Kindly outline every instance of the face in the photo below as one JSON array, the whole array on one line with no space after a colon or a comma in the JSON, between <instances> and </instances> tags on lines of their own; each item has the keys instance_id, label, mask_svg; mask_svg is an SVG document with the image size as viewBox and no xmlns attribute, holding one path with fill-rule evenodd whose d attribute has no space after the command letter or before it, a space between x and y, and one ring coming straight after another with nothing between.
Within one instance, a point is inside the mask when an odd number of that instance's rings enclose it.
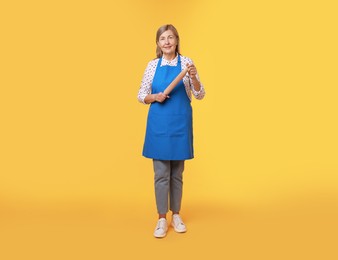
<instances>
[{"instance_id":1,"label":"face","mask_svg":"<svg viewBox=\"0 0 338 260\"><path fill-rule=\"evenodd\" d=\"M178 41L177 43L177 38L171 30L168 30L163 33L160 36L157 44L161 49L163 53L163 55L175 55L176 45L177 47Z\"/></svg>"}]
</instances>

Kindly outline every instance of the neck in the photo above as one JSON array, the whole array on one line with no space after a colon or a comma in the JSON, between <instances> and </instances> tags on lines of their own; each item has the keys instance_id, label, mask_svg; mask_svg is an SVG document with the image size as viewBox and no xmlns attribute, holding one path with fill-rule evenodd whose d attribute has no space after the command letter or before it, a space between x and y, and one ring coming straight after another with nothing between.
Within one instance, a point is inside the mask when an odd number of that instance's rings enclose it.
<instances>
[{"instance_id":1,"label":"neck","mask_svg":"<svg viewBox=\"0 0 338 260\"><path fill-rule=\"evenodd\" d=\"M169 61L173 60L174 58L175 60L176 54L177 53L172 53L174 54L163 54L163 58Z\"/></svg>"}]
</instances>

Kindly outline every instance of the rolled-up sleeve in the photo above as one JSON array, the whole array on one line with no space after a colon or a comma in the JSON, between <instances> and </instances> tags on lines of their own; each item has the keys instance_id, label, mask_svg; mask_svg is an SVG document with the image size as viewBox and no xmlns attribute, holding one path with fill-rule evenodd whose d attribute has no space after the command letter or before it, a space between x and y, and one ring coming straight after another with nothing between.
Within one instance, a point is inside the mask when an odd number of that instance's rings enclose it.
<instances>
[{"instance_id":1,"label":"rolled-up sleeve","mask_svg":"<svg viewBox=\"0 0 338 260\"><path fill-rule=\"evenodd\" d=\"M192 93L193 94L195 98L200 100L204 98L205 94L205 90L203 85L200 80L198 75L197 73L196 77L200 84L200 90L198 91L195 90L192 82L192 80L190 77L189 80L190 84Z\"/></svg>"},{"instance_id":2,"label":"rolled-up sleeve","mask_svg":"<svg viewBox=\"0 0 338 260\"><path fill-rule=\"evenodd\" d=\"M149 62L145 70L141 83L138 93L138 95L137 97L139 102L146 104L144 100L147 95L151 94L151 89L152 83L156 69L157 64L157 60L153 60Z\"/></svg>"},{"instance_id":3,"label":"rolled-up sleeve","mask_svg":"<svg viewBox=\"0 0 338 260\"><path fill-rule=\"evenodd\" d=\"M197 73L196 77L201 87L199 91L196 91L193 85L193 81L192 80L187 73L184 81L186 88L187 88L188 86L189 90L187 89L187 93L189 97L190 98L191 98L191 94L190 93L197 99L199 100L203 99L206 93L203 85L200 80L198 73ZM186 57L185 56L183 61L182 68L183 70L184 68L185 70L187 62L189 64L194 64L192 60L190 58Z\"/></svg>"}]
</instances>

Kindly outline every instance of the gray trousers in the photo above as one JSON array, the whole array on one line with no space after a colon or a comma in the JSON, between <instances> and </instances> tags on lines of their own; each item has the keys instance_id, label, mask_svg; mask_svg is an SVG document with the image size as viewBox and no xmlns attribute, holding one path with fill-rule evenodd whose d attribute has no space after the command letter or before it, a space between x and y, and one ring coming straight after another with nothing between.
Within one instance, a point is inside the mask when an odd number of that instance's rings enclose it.
<instances>
[{"instance_id":1,"label":"gray trousers","mask_svg":"<svg viewBox=\"0 0 338 260\"><path fill-rule=\"evenodd\" d=\"M159 214L166 214L168 211L168 201L170 197L170 210L173 212L179 212L181 207L182 193L183 189L183 178L184 164L184 160L177 161L161 160L155 160L154 158L153 163L155 175L154 178L155 191L157 210Z\"/></svg>"}]
</instances>

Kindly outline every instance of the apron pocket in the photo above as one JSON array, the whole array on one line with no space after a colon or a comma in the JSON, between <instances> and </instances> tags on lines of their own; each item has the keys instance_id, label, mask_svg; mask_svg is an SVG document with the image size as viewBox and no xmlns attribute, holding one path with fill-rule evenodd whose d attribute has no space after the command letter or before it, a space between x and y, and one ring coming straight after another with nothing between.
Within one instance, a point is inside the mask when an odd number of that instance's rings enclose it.
<instances>
[{"instance_id":1,"label":"apron pocket","mask_svg":"<svg viewBox=\"0 0 338 260\"><path fill-rule=\"evenodd\" d=\"M172 137L176 137L188 135L190 127L189 128L191 120L189 120L189 116L187 115L171 115L169 116L168 117L168 135Z\"/></svg>"},{"instance_id":2,"label":"apron pocket","mask_svg":"<svg viewBox=\"0 0 338 260\"><path fill-rule=\"evenodd\" d=\"M153 113L150 113L148 119L148 130L155 136L167 136L167 127L168 123L166 120L167 116L158 115Z\"/></svg>"}]
</instances>

